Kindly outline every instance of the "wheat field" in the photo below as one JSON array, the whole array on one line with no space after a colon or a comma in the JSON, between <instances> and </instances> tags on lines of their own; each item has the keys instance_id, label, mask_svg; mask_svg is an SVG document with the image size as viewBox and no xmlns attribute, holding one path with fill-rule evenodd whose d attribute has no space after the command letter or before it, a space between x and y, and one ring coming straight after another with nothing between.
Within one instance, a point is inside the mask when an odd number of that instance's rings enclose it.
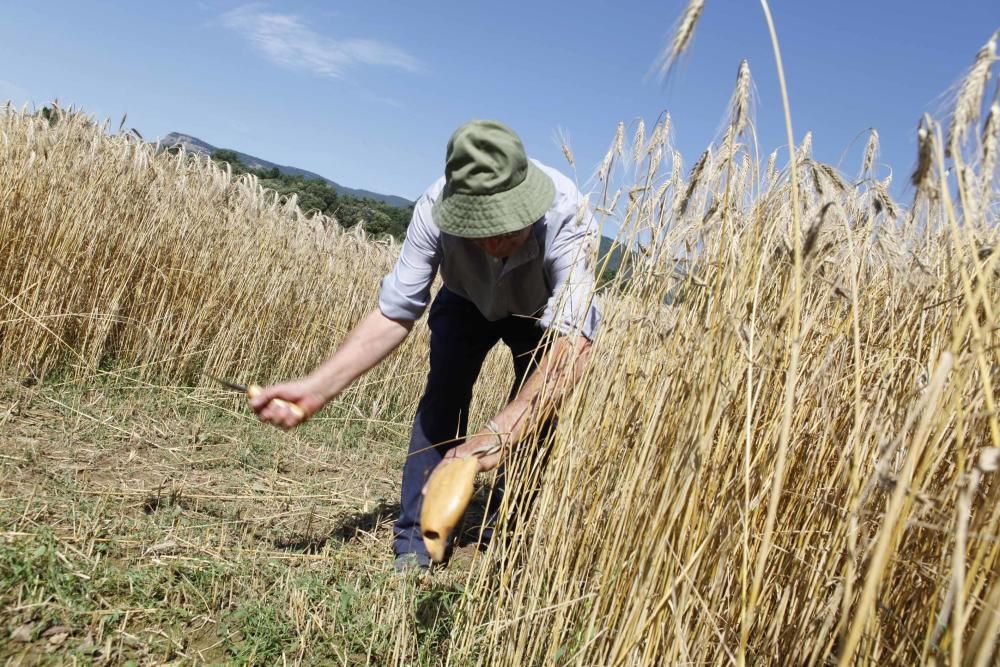
<instances>
[{"instance_id":1,"label":"wheat field","mask_svg":"<svg viewBox=\"0 0 1000 667\"><path fill-rule=\"evenodd\" d=\"M277 615L291 628L273 647L226 658L247 663L524 665L795 664L995 664L1000 618L1000 436L995 396L1000 383L1000 262L996 165L1000 128L1000 105L989 91L997 60L995 35L962 79L949 117L921 119L910 202L896 202L878 172L878 135L873 131L854 174L813 159L810 135L798 139L790 156L758 158L748 100L752 74L745 62L738 69L727 129L688 168L673 145L669 117L619 126L590 195L595 214L616 224L626 263L601 295L605 320L583 379L563 404L552 438L522 443L510 460L501 531L486 553L432 576L448 586L389 576L385 522L360 554L328 543L311 553L242 552L230 538L212 549L219 559L276 582ZM374 306L379 281L399 248L340 230L333 219L303 216L292 201L277 201L248 177L235 178L203 159L163 152L72 109L50 118L8 106L0 116L0 357L10 402L27 401L49 387L140 385L239 409L208 387L201 373L266 382L305 372L332 350L356 320ZM337 414L360 414L352 438L378 443L390 426L401 439L422 387L428 334L420 325L403 347L341 399ZM335 570L349 557L361 560L342 574L360 581L371 623L350 625L320 593L307 593L284 567ZM26 585L13 557L0 560L10 592L0 598L10 633L25 622L28 606L53 600L42 580ZM474 424L500 405L510 382L503 355L495 354L477 386ZM33 550L42 521L26 522L27 511L2 503L3 547ZM135 659L152 663L206 660L180 639ZM19 455L3 459L5 501L26 493L15 479L31 468ZM320 454L335 422L280 443ZM204 613L222 620L231 608L211 597ZM56 545L81 538L78 529L49 531ZM431 623L420 612L432 593L440 604ZM111 663L129 654L122 649L88 654ZM97 646L116 630L91 625ZM701 3L693 2L680 26L696 22ZM666 56L686 48L683 29ZM351 649L336 624L355 632ZM372 471L358 466L346 474L361 479ZM133 549L123 560L156 557ZM253 585L228 596L259 594Z\"/></svg>"}]
</instances>

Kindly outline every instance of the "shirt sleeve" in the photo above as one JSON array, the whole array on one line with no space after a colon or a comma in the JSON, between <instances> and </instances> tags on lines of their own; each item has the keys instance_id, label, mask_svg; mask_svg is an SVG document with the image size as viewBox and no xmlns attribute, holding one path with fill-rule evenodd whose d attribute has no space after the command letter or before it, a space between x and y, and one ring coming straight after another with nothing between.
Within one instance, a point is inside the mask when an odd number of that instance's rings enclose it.
<instances>
[{"instance_id":1,"label":"shirt sleeve","mask_svg":"<svg viewBox=\"0 0 1000 667\"><path fill-rule=\"evenodd\" d=\"M594 246L600 238L597 225L585 203L580 203L579 211L561 220L545 251L545 268L553 291L540 320L540 326L554 329L565 335L582 335L593 342L599 326L601 317L597 294L595 290L595 273L592 259Z\"/></svg>"},{"instance_id":2,"label":"shirt sleeve","mask_svg":"<svg viewBox=\"0 0 1000 667\"><path fill-rule=\"evenodd\" d=\"M429 301L430 289L441 261L439 238L440 233L434 225L431 216L432 200L426 193L416 203L401 251L394 268L381 282L379 297L379 310L389 319L413 321L419 319L425 310Z\"/></svg>"}]
</instances>

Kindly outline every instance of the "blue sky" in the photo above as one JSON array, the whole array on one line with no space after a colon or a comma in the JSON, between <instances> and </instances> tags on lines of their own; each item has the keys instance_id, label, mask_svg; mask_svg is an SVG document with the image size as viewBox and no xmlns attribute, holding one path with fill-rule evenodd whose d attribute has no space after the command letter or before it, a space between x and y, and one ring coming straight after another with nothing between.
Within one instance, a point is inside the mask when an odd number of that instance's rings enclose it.
<instances>
[{"instance_id":1,"label":"blue sky","mask_svg":"<svg viewBox=\"0 0 1000 667\"><path fill-rule=\"evenodd\" d=\"M457 124L474 117L498 118L516 129L532 156L568 171L555 136L560 128L570 137L581 182L591 174L611 142L618 120L632 129L640 116L650 128L662 110L673 113L675 142L689 167L721 128L740 58L748 58L757 88L759 138L764 153L786 144L773 58L759 2L708 0L691 52L665 84L649 74L685 2L618 0L472 2L466 1L245 2L225 0L132 3L88 0L0 1L0 100L41 104L55 98L118 124L122 115L150 141L175 130L277 162L315 171L344 185L414 198L442 172L446 141ZM1000 22L1000 2L957 0L947 3L924 0L774 0L772 6L784 56L797 140L812 129L815 156L855 173L868 127L877 127L882 139L882 175L895 171L894 192L906 197L905 182L915 159L915 128L921 113L944 111L950 89Z\"/></svg>"}]
</instances>

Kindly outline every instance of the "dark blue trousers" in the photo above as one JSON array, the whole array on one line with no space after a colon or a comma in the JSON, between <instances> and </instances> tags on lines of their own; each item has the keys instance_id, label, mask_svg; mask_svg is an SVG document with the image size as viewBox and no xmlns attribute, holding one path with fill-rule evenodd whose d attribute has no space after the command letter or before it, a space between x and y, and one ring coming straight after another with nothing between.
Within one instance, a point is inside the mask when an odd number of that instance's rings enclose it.
<instances>
[{"instance_id":1,"label":"dark blue trousers","mask_svg":"<svg viewBox=\"0 0 1000 667\"><path fill-rule=\"evenodd\" d=\"M474 304L442 287L431 305L428 322L431 331L430 352L430 368L424 393L419 403L412 428L408 454L403 472L400 515L394 527L394 549L397 555L411 552L427 555L422 539L419 518L422 502L421 490L431 472L448 450L462 442L466 434L473 386L489 351L502 339L512 353L516 380L510 394L512 399L524 380L537 365L544 351L540 346L544 332L535 318L513 316L494 322L487 321ZM498 506L503 484L498 483L486 514L492 515Z\"/></svg>"}]
</instances>

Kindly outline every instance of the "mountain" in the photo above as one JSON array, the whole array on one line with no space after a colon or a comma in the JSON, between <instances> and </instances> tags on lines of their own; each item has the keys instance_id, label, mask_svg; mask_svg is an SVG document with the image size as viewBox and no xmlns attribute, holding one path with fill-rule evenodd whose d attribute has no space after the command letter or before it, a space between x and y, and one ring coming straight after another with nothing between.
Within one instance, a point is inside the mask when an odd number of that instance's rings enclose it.
<instances>
[{"instance_id":1,"label":"mountain","mask_svg":"<svg viewBox=\"0 0 1000 667\"><path fill-rule=\"evenodd\" d=\"M413 202L401 197L382 194L361 189L348 188L318 174L295 167L280 165L239 151L234 151L241 162L251 169L268 169L277 168L280 173L290 175L299 175L309 179L318 179L330 184L338 193L360 198L367 198L382 202L394 207L405 208L411 206ZM219 148L193 136L176 132L172 132L160 140L160 145L165 148L179 145L183 147L185 151L209 156Z\"/></svg>"}]
</instances>

